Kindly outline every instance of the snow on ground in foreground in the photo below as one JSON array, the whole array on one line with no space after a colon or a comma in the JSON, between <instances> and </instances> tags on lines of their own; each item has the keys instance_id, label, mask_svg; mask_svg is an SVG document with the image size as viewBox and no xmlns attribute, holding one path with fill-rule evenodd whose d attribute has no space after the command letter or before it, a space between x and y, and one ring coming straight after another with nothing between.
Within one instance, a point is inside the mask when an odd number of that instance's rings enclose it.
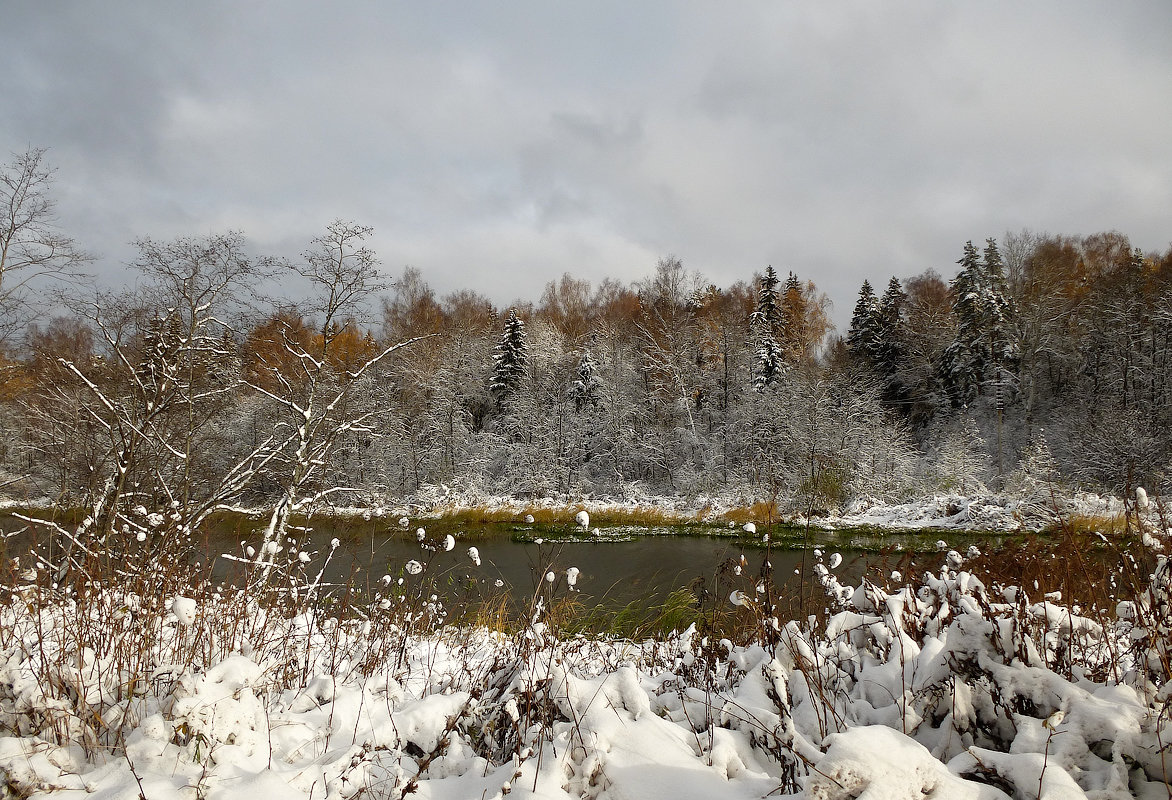
<instances>
[{"instance_id":1,"label":"snow on ground in foreground","mask_svg":"<svg viewBox=\"0 0 1172 800\"><path fill-rule=\"evenodd\" d=\"M841 608L816 631L762 617L751 599L737 612L756 617L772 643L743 646L705 640L692 629L659 643L552 638L538 621L515 636L449 627L405 639L394 618L366 617L343 623L313 614L268 619L254 607L176 597L152 617L138 599L113 593L90 606L88 622L105 614L106 648L77 647L77 606L53 606L36 613L19 594L0 609L0 726L0 765L8 791L17 795L62 798L282 798L420 797L452 800L513 797L634 799L806 797L822 800L948 798L1055 798L1166 797L1169 684L1169 564L1160 562L1148 602L1120 607L1118 618L1092 619L1042 598L991 591L969 573L944 569L909 588L846 587L825 571L822 583ZM118 669L118 642L153 642L136 680Z\"/></svg>"}]
</instances>

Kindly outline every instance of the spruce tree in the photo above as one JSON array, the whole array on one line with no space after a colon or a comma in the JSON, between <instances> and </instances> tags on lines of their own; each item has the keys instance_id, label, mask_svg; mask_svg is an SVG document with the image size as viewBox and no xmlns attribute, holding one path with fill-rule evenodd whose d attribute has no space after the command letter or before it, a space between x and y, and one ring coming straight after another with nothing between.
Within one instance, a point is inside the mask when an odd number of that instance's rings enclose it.
<instances>
[{"instance_id":1,"label":"spruce tree","mask_svg":"<svg viewBox=\"0 0 1172 800\"><path fill-rule=\"evenodd\" d=\"M773 336L763 333L758 339L754 358L755 362L753 385L756 392L762 392L769 386L783 376L786 368L784 354L781 347Z\"/></svg>"},{"instance_id":2,"label":"spruce tree","mask_svg":"<svg viewBox=\"0 0 1172 800\"><path fill-rule=\"evenodd\" d=\"M175 359L179 338L175 335L175 326L176 316L169 309L166 317L156 314L147 321L143 336L143 353L135 371L137 376L143 387L149 392L163 388L169 380L173 381L177 367Z\"/></svg>"},{"instance_id":3,"label":"spruce tree","mask_svg":"<svg viewBox=\"0 0 1172 800\"><path fill-rule=\"evenodd\" d=\"M883 379L883 388L884 400L889 403L900 403L906 399L906 390L899 378L899 373L904 367L907 359L906 350L906 335L904 315L904 306L907 301L907 295L897 277L892 277L884 294L878 304L878 344L875 362L876 369Z\"/></svg>"},{"instance_id":4,"label":"spruce tree","mask_svg":"<svg viewBox=\"0 0 1172 800\"><path fill-rule=\"evenodd\" d=\"M860 363L870 367L876 367L880 353L881 337L880 308L872 287L868 280L864 280L856 304L847 338L847 347L852 356Z\"/></svg>"},{"instance_id":5,"label":"spruce tree","mask_svg":"<svg viewBox=\"0 0 1172 800\"><path fill-rule=\"evenodd\" d=\"M494 349L494 367L490 384L490 391L498 404L503 404L505 400L519 385L525 373L528 357L524 322L518 318L514 309L509 309L502 337Z\"/></svg>"},{"instance_id":6,"label":"spruce tree","mask_svg":"<svg viewBox=\"0 0 1172 800\"><path fill-rule=\"evenodd\" d=\"M985 293L983 298L987 320L988 366L984 379L985 385L992 388L999 411L1003 410L1004 404L1017 392L1020 357L1020 347L1015 328L1015 312L1009 293L1002 260L995 239L988 238L984 252Z\"/></svg>"},{"instance_id":7,"label":"spruce tree","mask_svg":"<svg viewBox=\"0 0 1172 800\"><path fill-rule=\"evenodd\" d=\"M983 341L983 324L979 301L981 280L979 254L970 240L965 246L962 258L958 262L962 269L951 282L950 287L953 297L953 310L957 323L957 333L953 341L944 351L941 367L941 381L956 406L964 405L975 397L986 359L981 345Z\"/></svg>"},{"instance_id":8,"label":"spruce tree","mask_svg":"<svg viewBox=\"0 0 1172 800\"><path fill-rule=\"evenodd\" d=\"M600 396L601 382L596 374L597 365L588 349L582 352L576 371L577 378L571 385L569 392L570 399L574 402L576 410L580 413L588 406L597 409L600 404Z\"/></svg>"},{"instance_id":9,"label":"spruce tree","mask_svg":"<svg viewBox=\"0 0 1172 800\"><path fill-rule=\"evenodd\" d=\"M777 335L782 322L782 310L778 302L777 286L779 282L776 273L770 264L761 278L756 312L751 317L750 326L754 336L754 353L753 386L756 391L761 392L780 378L785 368L784 351L778 342Z\"/></svg>"},{"instance_id":10,"label":"spruce tree","mask_svg":"<svg viewBox=\"0 0 1172 800\"><path fill-rule=\"evenodd\" d=\"M1131 255L1129 259L1128 266L1130 277L1141 278L1145 275L1145 260L1143 252L1140 248L1133 248Z\"/></svg>"},{"instance_id":11,"label":"spruce tree","mask_svg":"<svg viewBox=\"0 0 1172 800\"><path fill-rule=\"evenodd\" d=\"M1053 493L1060 482L1060 471L1047 443L1044 430L1038 428L1021 454L1017 467L1007 476L1004 488L1023 500L1032 501L1037 507L1052 512Z\"/></svg>"},{"instance_id":12,"label":"spruce tree","mask_svg":"<svg viewBox=\"0 0 1172 800\"><path fill-rule=\"evenodd\" d=\"M760 322L767 326L771 335L776 336L776 330L781 320L781 311L778 301L777 287L780 281L770 264L766 269L765 273L760 280L757 307L755 318Z\"/></svg>"},{"instance_id":13,"label":"spruce tree","mask_svg":"<svg viewBox=\"0 0 1172 800\"><path fill-rule=\"evenodd\" d=\"M964 405L980 394L995 393L999 407L1016 390L1019 347L1014 327L1014 309L1010 301L1001 258L994 239L987 239L983 263L971 241L966 243L964 253L959 262L961 270L952 282L953 308L957 322L957 335L945 352L941 367L941 379L955 406Z\"/></svg>"},{"instance_id":14,"label":"spruce tree","mask_svg":"<svg viewBox=\"0 0 1172 800\"><path fill-rule=\"evenodd\" d=\"M959 419L960 425L948 435L937 451L935 465L941 489L964 494L974 490L980 492L986 489L983 479L987 477L990 458L983 439L973 419L966 414Z\"/></svg>"},{"instance_id":15,"label":"spruce tree","mask_svg":"<svg viewBox=\"0 0 1172 800\"><path fill-rule=\"evenodd\" d=\"M778 339L784 354L787 360L796 363L803 354L805 344L807 303L799 278L791 271L788 275L780 301L780 334Z\"/></svg>"}]
</instances>

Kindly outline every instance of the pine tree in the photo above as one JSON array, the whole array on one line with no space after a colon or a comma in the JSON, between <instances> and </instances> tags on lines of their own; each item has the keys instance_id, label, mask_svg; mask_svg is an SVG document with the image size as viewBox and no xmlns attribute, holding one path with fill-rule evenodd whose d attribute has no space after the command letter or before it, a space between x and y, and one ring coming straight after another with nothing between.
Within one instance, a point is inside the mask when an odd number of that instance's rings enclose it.
<instances>
[{"instance_id":1,"label":"pine tree","mask_svg":"<svg viewBox=\"0 0 1172 800\"><path fill-rule=\"evenodd\" d=\"M503 335L494 349L494 367L490 384L490 391L499 404L503 404L505 400L520 384L526 370L528 355L524 322L518 318L514 309L510 309L507 315Z\"/></svg>"},{"instance_id":2,"label":"pine tree","mask_svg":"<svg viewBox=\"0 0 1172 800\"><path fill-rule=\"evenodd\" d=\"M847 336L847 349L861 363L870 367L877 367L881 346L881 334L880 307L869 281L865 280L862 285L852 318L850 329Z\"/></svg>"}]
</instances>

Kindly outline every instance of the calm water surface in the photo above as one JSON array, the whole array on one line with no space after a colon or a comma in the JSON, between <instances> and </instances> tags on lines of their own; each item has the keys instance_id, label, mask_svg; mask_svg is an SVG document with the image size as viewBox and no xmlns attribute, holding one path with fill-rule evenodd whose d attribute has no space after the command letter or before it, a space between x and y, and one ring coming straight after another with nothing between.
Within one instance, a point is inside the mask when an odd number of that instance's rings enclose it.
<instances>
[{"instance_id":1,"label":"calm water surface","mask_svg":"<svg viewBox=\"0 0 1172 800\"><path fill-rule=\"evenodd\" d=\"M754 541L736 538L739 532L715 527L658 528L606 527L597 539L568 525L554 526L502 524L468 525L445 520L415 520L405 529L388 519L361 520L321 517L311 520L309 530L295 532L298 542L283 542L287 549L275 559L282 562L303 549L311 558L306 564L296 563L306 581L321 573L324 583L376 589L385 574L395 581L405 576L405 565L413 560L426 564L426 575L450 598L500 595L499 580L515 600L525 605L548 571L555 572L562 590L566 568L577 567L579 599L587 605L621 606L633 601L654 602L703 578L710 590L727 594L736 582L739 589L755 583L766 558L773 567L774 583L795 590L803 575L811 575L816 561L815 548L821 549L827 562L835 551L842 554L841 564L833 570L844 584L854 584L869 567L893 560L879 553L860 551L858 547L874 547L876 542L912 549L933 549L939 533L866 535L815 532L802 547L802 535L792 529L769 528L777 545L766 551L758 540L767 529L762 525ZM200 546L217 579L231 580L244 572L247 546L259 547L265 518L238 515L211 526ZM949 534L949 546L963 548L980 537ZM0 515L0 531L17 530L15 519ZM428 543L439 550L422 547L414 531L424 526ZM445 553L441 543L448 533L456 538L456 548ZM733 579L730 566L745 558L741 579ZM467 553L470 546L478 548L481 564L476 567ZM9 555L22 548L18 539L7 541ZM563 539L575 534L586 541ZM340 546L330 548L335 537Z\"/></svg>"},{"instance_id":2,"label":"calm water surface","mask_svg":"<svg viewBox=\"0 0 1172 800\"><path fill-rule=\"evenodd\" d=\"M731 586L727 567L745 558L744 580L757 577L767 557L778 584L799 580L794 571L811 570L815 562L814 549L775 548L768 550L725 537L694 535L663 535L673 529L603 529L603 539L636 537L625 541L558 541L555 532L513 525L459 526L435 520L422 522L429 543L438 544L449 532L457 541L451 552L421 548L414 523L407 529L367 530L315 521L313 530L304 535L299 545L312 556L304 570L312 577L324 568L324 581L374 587L385 574L397 581L409 560L426 563L427 573L455 592L499 594L498 579L519 599L531 596L548 571L554 572L560 583L567 568L577 567L580 599L587 604L622 605L634 600L659 600L703 577L713 589L713 577L726 565L721 586ZM206 544L217 574L226 577L242 566L223 555L244 556L244 546L256 546L260 536L252 529L238 528L212 537ZM845 582L858 580L868 565L881 559L877 554L842 551L842 563L834 572ZM482 564L475 566L467 553L470 546L476 546ZM334 537L341 541L328 563L324 563ZM832 546L822 547L827 560L834 550Z\"/></svg>"}]
</instances>

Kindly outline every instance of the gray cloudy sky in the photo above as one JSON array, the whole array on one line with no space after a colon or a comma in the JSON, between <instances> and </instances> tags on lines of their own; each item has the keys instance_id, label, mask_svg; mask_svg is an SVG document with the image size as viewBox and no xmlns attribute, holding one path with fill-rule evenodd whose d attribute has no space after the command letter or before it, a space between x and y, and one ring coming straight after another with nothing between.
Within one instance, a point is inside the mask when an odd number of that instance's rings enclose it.
<instances>
[{"instance_id":1,"label":"gray cloudy sky","mask_svg":"<svg viewBox=\"0 0 1172 800\"><path fill-rule=\"evenodd\" d=\"M1172 229L1172 2L1005 2L481 2L57 2L0 0L0 155L42 145L56 166L61 227L102 258L97 270L116 281L134 240L243 229L259 252L293 255L338 216L375 226L377 251L390 275L414 264L439 293L468 286L502 303L538 298L544 283L566 271L591 280L641 278L667 253L722 286L769 265L812 279L832 297L839 326L847 322L862 278L878 282L935 267L948 277L965 241L1019 229L1082 234L1118 228L1144 249L1166 249Z\"/></svg>"}]
</instances>

